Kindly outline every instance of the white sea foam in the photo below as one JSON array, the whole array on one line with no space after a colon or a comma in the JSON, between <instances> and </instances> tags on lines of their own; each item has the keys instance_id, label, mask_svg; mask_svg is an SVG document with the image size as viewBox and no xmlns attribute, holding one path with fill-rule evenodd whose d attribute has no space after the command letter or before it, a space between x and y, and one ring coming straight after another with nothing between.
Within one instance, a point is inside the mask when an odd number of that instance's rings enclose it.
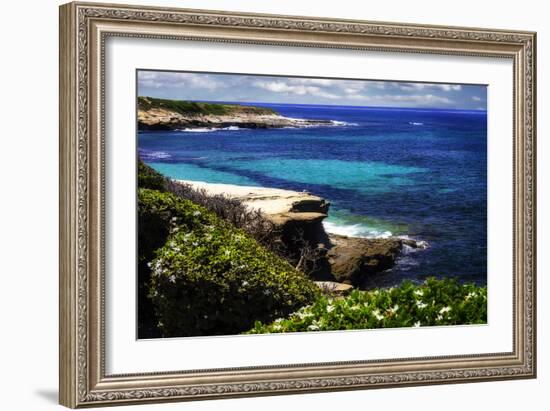
<instances>
[{"instance_id":1,"label":"white sea foam","mask_svg":"<svg viewBox=\"0 0 550 411\"><path fill-rule=\"evenodd\" d=\"M161 151L154 151L140 150L139 155L140 153L140 156L146 159L164 159L171 158L171 155L165 152Z\"/></svg>"},{"instance_id":2,"label":"white sea foam","mask_svg":"<svg viewBox=\"0 0 550 411\"><path fill-rule=\"evenodd\" d=\"M373 229L370 229L361 224L345 225L336 224L328 221L324 221L323 224L326 232L328 233L342 235L351 237L372 238L388 238L392 236L392 233L389 231L381 231Z\"/></svg>"},{"instance_id":3,"label":"white sea foam","mask_svg":"<svg viewBox=\"0 0 550 411\"><path fill-rule=\"evenodd\" d=\"M417 126L421 126L425 124L421 122L420 122L409 122L410 125Z\"/></svg>"},{"instance_id":4,"label":"white sea foam","mask_svg":"<svg viewBox=\"0 0 550 411\"><path fill-rule=\"evenodd\" d=\"M345 122L347 121L330 120L331 124L335 126L356 126L358 125L357 123Z\"/></svg>"},{"instance_id":5,"label":"white sea foam","mask_svg":"<svg viewBox=\"0 0 550 411\"><path fill-rule=\"evenodd\" d=\"M194 133L199 133L212 132L224 130L225 131L233 131L242 130L240 127L236 126L230 126L228 127L218 128L212 127L214 128L194 128L176 129L175 131L187 132Z\"/></svg>"}]
</instances>

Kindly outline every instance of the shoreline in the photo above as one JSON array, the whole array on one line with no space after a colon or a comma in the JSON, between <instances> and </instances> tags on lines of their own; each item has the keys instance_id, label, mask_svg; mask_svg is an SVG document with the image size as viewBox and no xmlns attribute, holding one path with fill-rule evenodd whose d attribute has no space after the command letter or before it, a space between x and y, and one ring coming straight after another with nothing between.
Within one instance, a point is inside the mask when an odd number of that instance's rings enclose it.
<instances>
[{"instance_id":1,"label":"shoreline","mask_svg":"<svg viewBox=\"0 0 550 411\"><path fill-rule=\"evenodd\" d=\"M262 186L249 186L226 183L211 183L203 181L191 180L171 179L178 183L187 184L199 189L205 189L209 195L227 195L229 192L229 197L239 199L251 207L269 214L273 214L287 211L285 207L289 207L286 203L294 199L298 200L310 197L316 201L318 199L323 200L330 204L330 202L305 190L300 191L285 189L273 188ZM350 233L352 227L360 226L360 224L340 224L329 221L323 220L323 225L326 232L330 235L367 239L386 239L393 238L414 241L428 245L425 241L412 238L405 234L395 235L388 230L384 231L377 235L363 235ZM327 209L327 219L330 214Z\"/></svg>"},{"instance_id":2,"label":"shoreline","mask_svg":"<svg viewBox=\"0 0 550 411\"><path fill-rule=\"evenodd\" d=\"M182 101L159 99L148 97L138 97L138 109L137 116L138 130L154 131L159 130L168 130L188 132L204 132L220 130L289 128L330 127L344 126L349 124L341 121L326 119L310 119L286 117L274 110L267 108L252 106L224 104L200 103L188 101Z\"/></svg>"},{"instance_id":3,"label":"shoreline","mask_svg":"<svg viewBox=\"0 0 550 411\"><path fill-rule=\"evenodd\" d=\"M402 236L387 235L383 237L361 237L342 234L334 230L328 230L324 220L329 216L330 202L306 191L297 191L274 188L217 183L189 180L171 180L176 183L188 186L209 196L221 196L238 200L248 208L258 211L280 231L284 242L300 255L301 249L296 240L301 244L317 250L320 269L312 278L318 281L329 281L361 288L367 279L374 279L373 275L379 274L392 268L397 264L399 257L412 251L419 251L428 248L427 242Z\"/></svg>"}]
</instances>

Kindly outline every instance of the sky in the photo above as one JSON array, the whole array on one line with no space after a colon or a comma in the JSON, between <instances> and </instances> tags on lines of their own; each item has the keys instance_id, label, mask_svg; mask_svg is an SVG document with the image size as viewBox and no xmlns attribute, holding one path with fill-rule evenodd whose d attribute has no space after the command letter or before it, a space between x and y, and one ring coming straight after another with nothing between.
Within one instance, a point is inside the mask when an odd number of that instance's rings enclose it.
<instances>
[{"instance_id":1,"label":"sky","mask_svg":"<svg viewBox=\"0 0 550 411\"><path fill-rule=\"evenodd\" d=\"M465 110L486 110L487 88L483 85L472 85L362 80L351 80L316 78L267 76L232 74L150 71L139 70L137 74L138 78L138 96L144 96L182 100L222 101L227 102L341 105L448 109Z\"/></svg>"}]
</instances>

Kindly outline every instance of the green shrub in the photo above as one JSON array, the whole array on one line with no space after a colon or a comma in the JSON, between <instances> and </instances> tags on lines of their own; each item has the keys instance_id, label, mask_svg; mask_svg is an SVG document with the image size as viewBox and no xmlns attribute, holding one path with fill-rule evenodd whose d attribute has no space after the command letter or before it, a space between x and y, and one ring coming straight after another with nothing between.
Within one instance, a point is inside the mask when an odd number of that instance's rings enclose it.
<instances>
[{"instance_id":1,"label":"green shrub","mask_svg":"<svg viewBox=\"0 0 550 411\"><path fill-rule=\"evenodd\" d=\"M253 334L264 333L341 330L446 325L473 324L483 324L487 322L487 288L469 284L461 284L453 279L438 280L431 278L422 284L416 285L409 281L403 282L399 287L369 291L354 290L349 296L342 298L321 297L314 304L302 308L286 319L280 318L269 324L256 323L254 328L248 332Z\"/></svg>"},{"instance_id":2,"label":"green shrub","mask_svg":"<svg viewBox=\"0 0 550 411\"><path fill-rule=\"evenodd\" d=\"M138 189L138 338L150 338L159 337L160 333L157 327L158 319L155 315L151 300L147 297L149 292L150 270L148 264L155 256L155 251L164 245L171 231L180 226L190 230L212 222L210 215L200 214L193 214L199 209L191 204L183 204L179 198L171 194L149 189Z\"/></svg>"},{"instance_id":3,"label":"green shrub","mask_svg":"<svg viewBox=\"0 0 550 411\"><path fill-rule=\"evenodd\" d=\"M249 330L256 321L268 322L278 317L285 316L314 301L319 294L317 286L285 261L265 249L242 231L221 220L202 207L168 193L153 192L149 190L140 190L140 203L146 204L148 227L162 227L170 232L166 244L156 251L156 257L151 263L150 295L159 321L159 327L164 337L233 334Z\"/></svg>"},{"instance_id":4,"label":"green shrub","mask_svg":"<svg viewBox=\"0 0 550 411\"><path fill-rule=\"evenodd\" d=\"M143 188L163 191L167 191L167 180L164 176L145 164L141 159L138 159L138 188Z\"/></svg>"}]
</instances>

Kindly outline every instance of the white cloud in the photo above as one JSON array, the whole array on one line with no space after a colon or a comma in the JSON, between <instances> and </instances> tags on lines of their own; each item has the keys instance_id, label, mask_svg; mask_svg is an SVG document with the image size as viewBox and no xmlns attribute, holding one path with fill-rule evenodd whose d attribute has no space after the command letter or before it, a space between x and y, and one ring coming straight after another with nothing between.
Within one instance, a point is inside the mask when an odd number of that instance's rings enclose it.
<instances>
[{"instance_id":1,"label":"white cloud","mask_svg":"<svg viewBox=\"0 0 550 411\"><path fill-rule=\"evenodd\" d=\"M442 90L447 91L459 91L463 88L462 87L461 85L443 84L441 84L436 86L439 86Z\"/></svg>"},{"instance_id":2,"label":"white cloud","mask_svg":"<svg viewBox=\"0 0 550 411\"><path fill-rule=\"evenodd\" d=\"M461 85L445 84L439 84L417 83L399 83L393 82L392 85L398 88L403 91L433 90L452 91L459 91L463 88Z\"/></svg>"},{"instance_id":3,"label":"white cloud","mask_svg":"<svg viewBox=\"0 0 550 411\"><path fill-rule=\"evenodd\" d=\"M387 82L381 81L375 81L367 83L370 84L368 85L376 89L382 90L386 89Z\"/></svg>"},{"instance_id":4,"label":"white cloud","mask_svg":"<svg viewBox=\"0 0 550 411\"><path fill-rule=\"evenodd\" d=\"M139 87L146 93L184 99L201 99L278 102L282 101L311 103L344 104L420 107L455 106L457 98L464 99L460 92L464 87L458 84L444 84L389 81L372 81L283 77L197 73L159 72L141 71L138 74ZM471 105L476 106L484 101L483 97L468 96Z\"/></svg>"},{"instance_id":5,"label":"white cloud","mask_svg":"<svg viewBox=\"0 0 550 411\"><path fill-rule=\"evenodd\" d=\"M207 74L191 73L161 72L140 71L138 74L139 87L158 88L191 88L213 90L227 86L225 83Z\"/></svg>"},{"instance_id":6,"label":"white cloud","mask_svg":"<svg viewBox=\"0 0 550 411\"><path fill-rule=\"evenodd\" d=\"M442 104L449 105L453 103L453 101L446 97L438 96L431 94L407 94L391 95L387 94L383 95L374 95L350 94L345 96L347 99L358 100L365 102L370 102L384 105L388 105L388 103L405 103L421 105L438 104Z\"/></svg>"},{"instance_id":7,"label":"white cloud","mask_svg":"<svg viewBox=\"0 0 550 411\"><path fill-rule=\"evenodd\" d=\"M311 78L313 79L297 78L292 78L288 80L292 84L314 85L315 86L330 86L335 84L336 82L335 80L325 79L319 79Z\"/></svg>"},{"instance_id":8,"label":"white cloud","mask_svg":"<svg viewBox=\"0 0 550 411\"><path fill-rule=\"evenodd\" d=\"M445 104L451 104L452 102L449 98L438 96L431 94L424 94L420 95L391 95L381 96L384 100L398 102L404 102L422 104L436 103Z\"/></svg>"},{"instance_id":9,"label":"white cloud","mask_svg":"<svg viewBox=\"0 0 550 411\"><path fill-rule=\"evenodd\" d=\"M253 85L259 88L267 90L273 92L278 93L293 94L302 96L309 95L316 97L321 97L333 99L341 97L340 96L323 90L317 86L310 86L299 84L298 85L288 84L287 82L279 80L273 81L262 81L264 80L254 82Z\"/></svg>"},{"instance_id":10,"label":"white cloud","mask_svg":"<svg viewBox=\"0 0 550 411\"><path fill-rule=\"evenodd\" d=\"M393 82L392 85L393 86L398 89L403 91L407 91L424 90L428 85L421 83L401 83Z\"/></svg>"}]
</instances>

